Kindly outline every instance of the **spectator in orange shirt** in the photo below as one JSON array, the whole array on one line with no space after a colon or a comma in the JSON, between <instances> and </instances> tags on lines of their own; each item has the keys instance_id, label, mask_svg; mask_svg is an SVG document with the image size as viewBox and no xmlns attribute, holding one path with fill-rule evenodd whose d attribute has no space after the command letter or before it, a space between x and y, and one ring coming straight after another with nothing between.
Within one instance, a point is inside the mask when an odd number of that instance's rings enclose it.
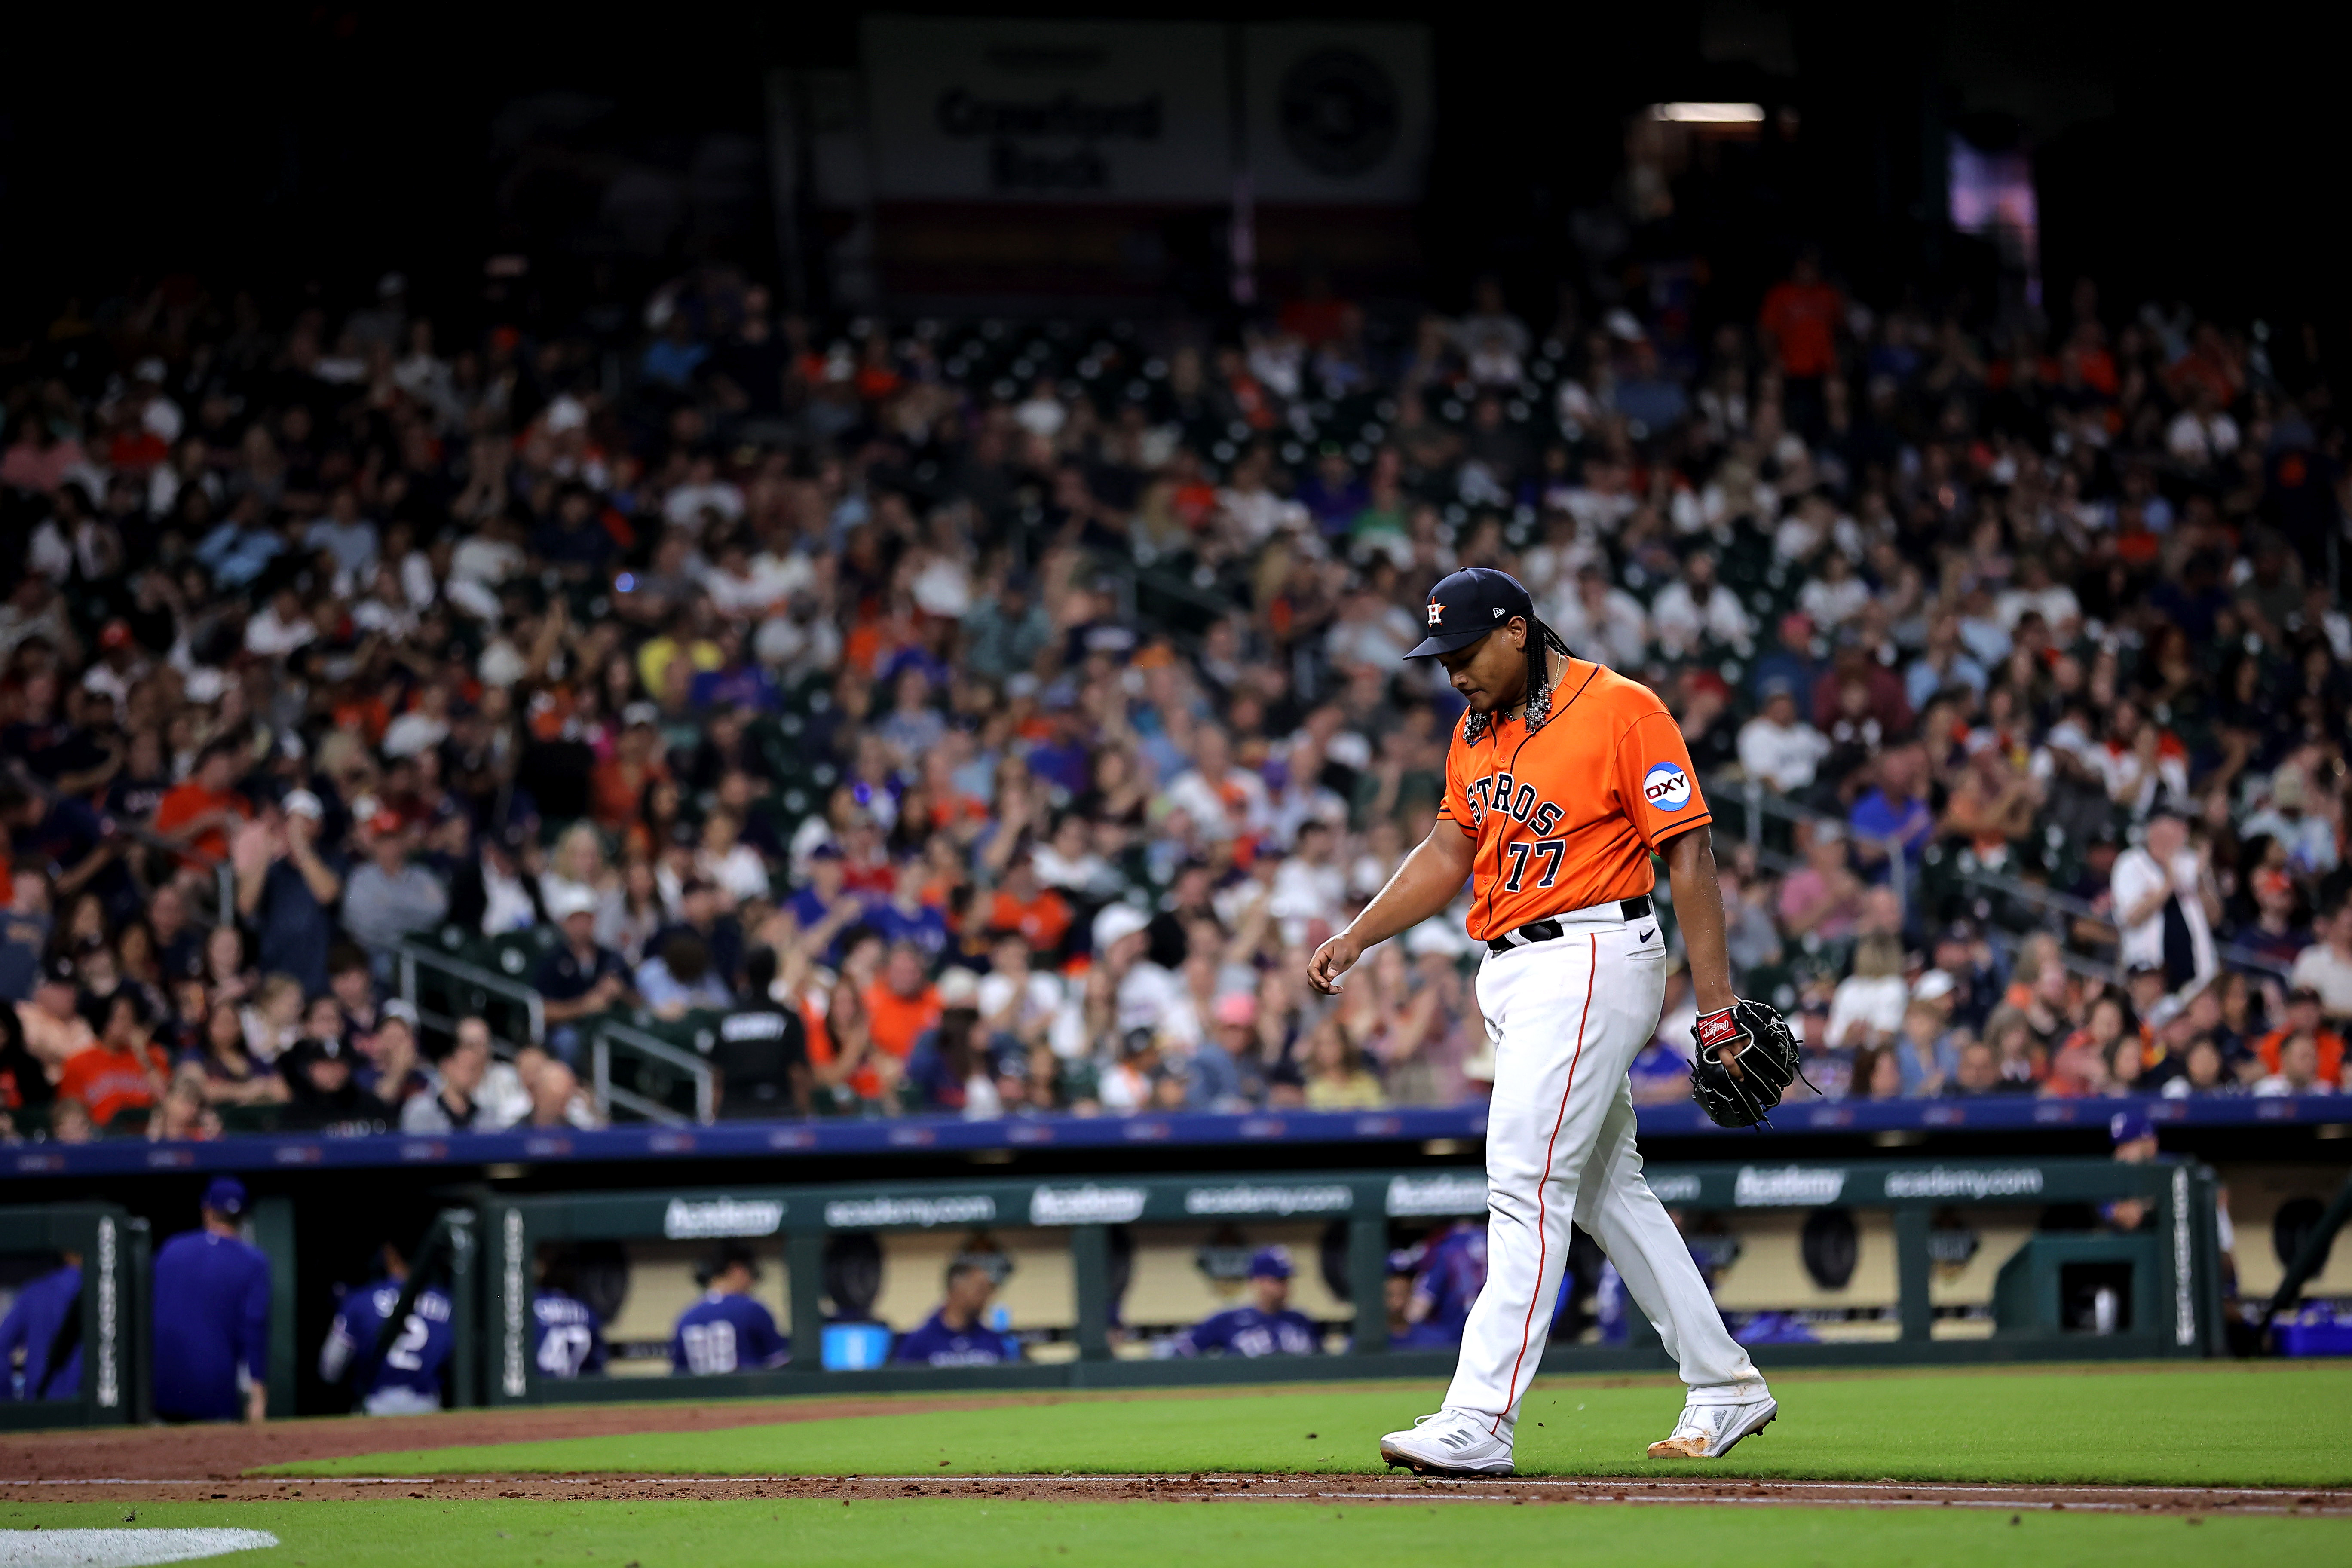
<instances>
[{"instance_id":1,"label":"spectator in orange shirt","mask_svg":"<svg viewBox=\"0 0 2352 1568\"><path fill-rule=\"evenodd\" d=\"M1800 255L1790 277L1768 290L1759 315L1759 327L1775 351L1784 377L1788 423L1811 436L1818 435L1826 408L1822 384L1837 369L1836 336L1846 309L1843 292L1822 278L1818 257L1809 250Z\"/></svg>"},{"instance_id":2,"label":"spectator in orange shirt","mask_svg":"<svg viewBox=\"0 0 2352 1568\"><path fill-rule=\"evenodd\" d=\"M2323 1027L2323 1000L2317 990L2306 986L2294 989L2288 994L2284 1026L2262 1037L2254 1047L2268 1076L2282 1073L2282 1049L2285 1041L2295 1035L2309 1034L2316 1042L2318 1076L2331 1084L2341 1079L2346 1047L2343 1036Z\"/></svg>"},{"instance_id":3,"label":"spectator in orange shirt","mask_svg":"<svg viewBox=\"0 0 2352 1568\"><path fill-rule=\"evenodd\" d=\"M632 703L625 713L625 725L614 755L595 766L591 780L591 812L596 823L610 831L622 832L639 820L646 785L668 775L650 704Z\"/></svg>"},{"instance_id":4,"label":"spectator in orange shirt","mask_svg":"<svg viewBox=\"0 0 2352 1568\"><path fill-rule=\"evenodd\" d=\"M991 900L986 925L992 931L1017 931L1028 943L1034 956L1043 961L1060 951L1074 917L1060 893L1039 883L1030 855L1024 851L1015 858Z\"/></svg>"},{"instance_id":5,"label":"spectator in orange shirt","mask_svg":"<svg viewBox=\"0 0 2352 1568\"><path fill-rule=\"evenodd\" d=\"M1783 373L1787 377L1817 379L1831 374L1836 366L1835 336L1845 308L1842 291L1822 279L1817 257L1809 251L1798 258L1790 278L1774 286L1766 295L1759 316L1759 327L1771 337Z\"/></svg>"},{"instance_id":6,"label":"spectator in orange shirt","mask_svg":"<svg viewBox=\"0 0 2352 1568\"><path fill-rule=\"evenodd\" d=\"M879 976L865 991L864 1001L874 1048L903 1063L919 1036L937 1024L943 1009L936 989L928 979L922 951L912 942L901 942L891 946Z\"/></svg>"},{"instance_id":7,"label":"spectator in orange shirt","mask_svg":"<svg viewBox=\"0 0 2352 1568\"><path fill-rule=\"evenodd\" d=\"M205 745L191 775L163 796L152 826L159 835L175 840L198 856L210 857L215 863L226 861L229 857L228 831L250 819L252 814L247 802L234 788L239 773L237 742L225 737ZM183 866L200 867L200 861L184 857Z\"/></svg>"},{"instance_id":8,"label":"spectator in orange shirt","mask_svg":"<svg viewBox=\"0 0 2352 1568\"><path fill-rule=\"evenodd\" d=\"M78 1100L89 1110L92 1121L102 1129L125 1109L151 1109L161 1102L167 1089L168 1061L163 1050L152 1044L150 1022L137 995L127 990L116 993L108 1005L105 1029L97 1042L70 1057L64 1065L57 1088L59 1098Z\"/></svg>"}]
</instances>

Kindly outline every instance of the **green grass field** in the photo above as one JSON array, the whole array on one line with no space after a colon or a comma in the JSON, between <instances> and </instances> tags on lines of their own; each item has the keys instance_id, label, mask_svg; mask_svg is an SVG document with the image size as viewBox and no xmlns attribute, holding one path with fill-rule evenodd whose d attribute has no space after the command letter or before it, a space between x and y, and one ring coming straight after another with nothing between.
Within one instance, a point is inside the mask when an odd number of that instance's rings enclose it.
<instances>
[{"instance_id":1,"label":"green grass field","mask_svg":"<svg viewBox=\"0 0 2352 1568\"><path fill-rule=\"evenodd\" d=\"M2215 1366L2179 1371L1898 1372L1775 1377L1780 1420L1706 1470L1709 1475L1798 1479L2243 1485L2352 1485L2352 1367L2315 1366L2278 1373ZM390 1453L282 1467L268 1473L329 1476L554 1472L833 1475L1379 1470L1377 1437L1434 1406L1438 1388L1404 1383L1182 1397L1104 1398L1052 1405L861 1416L696 1433L657 1433ZM1567 1379L1540 1381L1524 1405L1516 1453L1522 1475L1691 1475L1688 1462L1648 1462L1646 1444L1664 1436L1679 1408L1679 1385L1664 1381L1631 1386Z\"/></svg>"},{"instance_id":2,"label":"green grass field","mask_svg":"<svg viewBox=\"0 0 2352 1568\"><path fill-rule=\"evenodd\" d=\"M222 1527L271 1531L280 1544L211 1561L275 1566L719 1568L731 1563L1021 1565L1029 1568L1204 1559L1222 1568L1363 1568L1371 1562L1655 1563L2122 1564L2352 1562L2352 1518L2154 1514L1944 1506L1906 1508L1362 1500L1072 1501L975 1498L720 1500L411 1498L392 1488L362 1499L150 1503L37 1502L0 1496L0 1565L92 1561L60 1530ZM2198 1366L1788 1374L1774 1379L1783 1417L1722 1464L1650 1465L1641 1455L1679 1408L1671 1382L1540 1381L1522 1415L1522 1474L2305 1487L2352 1483L2352 1366ZM281 1468L309 1477L559 1472L865 1475L1375 1470L1377 1435L1431 1407L1436 1386L1396 1384L1084 1397L1054 1404L819 1418L712 1432L657 1434L387 1453ZM397 1443L403 1424L385 1420L368 1431ZM136 1544L110 1563L158 1562Z\"/></svg>"},{"instance_id":3,"label":"green grass field","mask_svg":"<svg viewBox=\"0 0 2352 1568\"><path fill-rule=\"evenodd\" d=\"M181 1504L141 1508L139 1528L226 1526L271 1531L282 1545L215 1560L230 1565L375 1568L536 1568L547 1564L702 1568L790 1563L798 1568L940 1563L961 1568L1032 1568L1195 1561L1230 1568L1362 1568L1370 1563L1519 1563L1813 1564L2120 1564L2322 1563L2352 1556L2352 1521L2264 1518L2186 1519L2057 1513L1936 1510L1885 1511L1799 1508L1685 1509L1604 1504L1554 1508L1467 1505L1325 1506L1305 1503L1055 1503L945 1500L930 1501L403 1502ZM120 1527L123 1505L78 1504L38 1509L0 1507L0 1525L60 1529Z\"/></svg>"}]
</instances>

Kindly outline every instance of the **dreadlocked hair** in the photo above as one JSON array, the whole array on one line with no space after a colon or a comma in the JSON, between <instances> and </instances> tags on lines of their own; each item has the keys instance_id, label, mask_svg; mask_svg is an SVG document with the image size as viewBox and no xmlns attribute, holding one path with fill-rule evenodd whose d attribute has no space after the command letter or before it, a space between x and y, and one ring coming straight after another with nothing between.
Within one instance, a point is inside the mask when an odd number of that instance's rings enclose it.
<instances>
[{"instance_id":1,"label":"dreadlocked hair","mask_svg":"<svg viewBox=\"0 0 2352 1568\"><path fill-rule=\"evenodd\" d=\"M1565 658L1570 653L1565 642L1545 623L1531 614L1529 617L1526 653L1528 664L1523 710L1527 731L1532 735L1549 718L1552 692L1549 654L1556 651Z\"/></svg>"},{"instance_id":2,"label":"dreadlocked hair","mask_svg":"<svg viewBox=\"0 0 2352 1568\"><path fill-rule=\"evenodd\" d=\"M1538 616L1531 613L1525 616L1528 628L1525 650L1527 668L1521 708L1528 734L1533 735L1549 718L1552 691L1549 654L1556 651L1564 658L1571 656L1563 639ZM1474 744L1483 737L1493 721L1492 715L1472 713L1465 717L1463 732L1465 742Z\"/></svg>"}]
</instances>

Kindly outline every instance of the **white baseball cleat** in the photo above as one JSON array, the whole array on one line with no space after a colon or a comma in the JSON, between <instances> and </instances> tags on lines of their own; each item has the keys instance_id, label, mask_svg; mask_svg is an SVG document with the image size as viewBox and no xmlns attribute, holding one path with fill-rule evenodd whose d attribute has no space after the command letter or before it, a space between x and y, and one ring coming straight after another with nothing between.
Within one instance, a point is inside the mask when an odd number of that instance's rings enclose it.
<instances>
[{"instance_id":1,"label":"white baseball cleat","mask_svg":"<svg viewBox=\"0 0 2352 1568\"><path fill-rule=\"evenodd\" d=\"M1510 1476L1514 1470L1511 1436L1496 1435L1494 1417L1449 1408L1416 1419L1412 1428L1386 1435L1381 1442L1381 1455L1391 1467L1404 1467L1423 1475Z\"/></svg>"},{"instance_id":2,"label":"white baseball cleat","mask_svg":"<svg viewBox=\"0 0 2352 1568\"><path fill-rule=\"evenodd\" d=\"M1711 1458L1722 1457L1742 1439L1761 1430L1777 1416L1777 1401L1760 1391L1755 1398L1736 1404L1690 1404L1685 1406L1673 1434L1667 1439L1649 1446L1647 1452L1650 1458Z\"/></svg>"}]
</instances>

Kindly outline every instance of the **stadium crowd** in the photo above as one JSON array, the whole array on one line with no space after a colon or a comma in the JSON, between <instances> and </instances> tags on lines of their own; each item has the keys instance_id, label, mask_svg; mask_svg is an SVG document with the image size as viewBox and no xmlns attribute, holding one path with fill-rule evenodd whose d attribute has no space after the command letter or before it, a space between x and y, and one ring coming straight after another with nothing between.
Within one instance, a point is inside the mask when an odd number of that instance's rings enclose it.
<instances>
[{"instance_id":1,"label":"stadium crowd","mask_svg":"<svg viewBox=\"0 0 2352 1568\"><path fill-rule=\"evenodd\" d=\"M1746 988L1801 1016L1811 1081L1832 1096L2329 1093L2341 1087L2352 991L2352 871L2343 852L2350 620L2340 605L2344 440L2323 384L2282 385L2265 337L2168 310L2111 314L2086 284L2053 320L1980 323L1852 299L1807 256L1760 305L1699 329L1687 300L1643 293L1529 322L1484 282L1465 310L1385 335L1321 289L1237 328L803 321L720 267L664 285L635 319L453 331L389 275L350 311L305 297L288 313L176 277L56 319L0 361L0 1079L14 1139L593 1124L604 1111L581 1088L601 1022L618 1018L708 1058L719 1115L1085 1112L1458 1103L1483 1094L1492 1064L1469 984L1478 951L1447 918L1375 952L1336 1002L1310 996L1302 966L1432 826L1458 703L1434 666L1405 665L1429 584L1460 564L1513 571L1574 650L1647 680L1680 719L1713 809L1733 952ZM410 937L537 991L538 1037L476 1016L431 1030L396 991L395 944ZM1682 1097L1692 1005L1679 990L1635 1079L1644 1099Z\"/></svg>"}]
</instances>

